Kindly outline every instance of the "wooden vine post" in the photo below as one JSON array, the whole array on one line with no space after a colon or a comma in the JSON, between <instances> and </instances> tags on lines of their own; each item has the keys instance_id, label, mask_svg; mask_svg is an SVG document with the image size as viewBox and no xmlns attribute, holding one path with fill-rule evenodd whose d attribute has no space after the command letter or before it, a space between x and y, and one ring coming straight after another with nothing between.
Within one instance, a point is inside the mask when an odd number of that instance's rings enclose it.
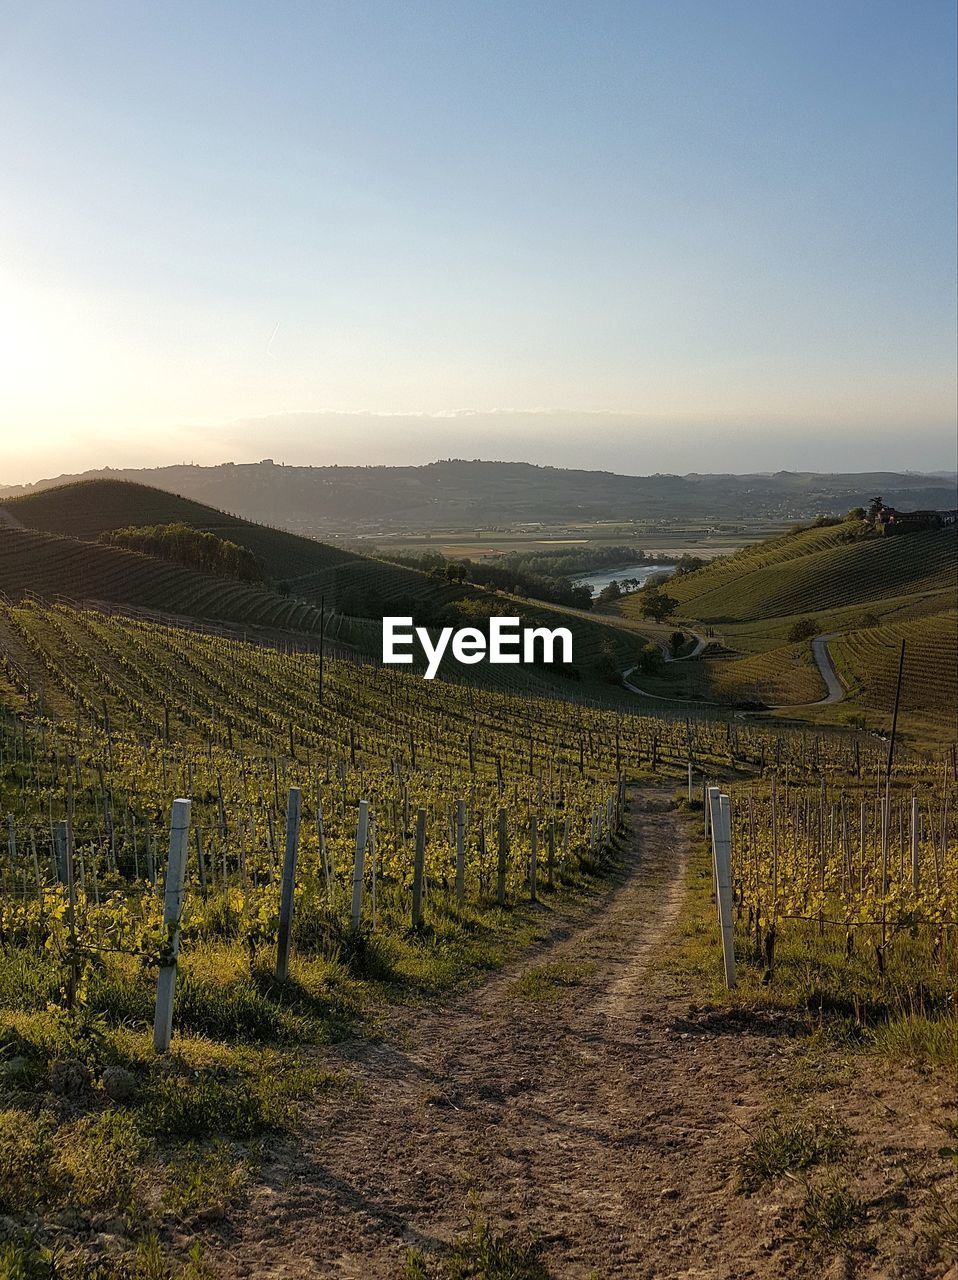
<instances>
[{"instance_id":1,"label":"wooden vine post","mask_svg":"<svg viewBox=\"0 0 958 1280\"><path fill-rule=\"evenodd\" d=\"M920 888L919 834L919 801L917 795L912 795L911 802L911 871L913 887L917 895Z\"/></svg>"},{"instance_id":2,"label":"wooden vine post","mask_svg":"<svg viewBox=\"0 0 958 1280\"><path fill-rule=\"evenodd\" d=\"M506 904L506 871L509 845L508 838L507 815L505 808L500 808L498 812L498 853L497 876L497 903L501 906Z\"/></svg>"},{"instance_id":3,"label":"wooden vine post","mask_svg":"<svg viewBox=\"0 0 958 1280\"><path fill-rule=\"evenodd\" d=\"M158 976L154 1026L154 1048L159 1053L168 1052L172 1034L173 1005L180 937L179 927L183 904L191 805L190 799L179 798L174 800L171 820L169 850L164 900L164 923L168 938L168 950Z\"/></svg>"},{"instance_id":4,"label":"wooden vine post","mask_svg":"<svg viewBox=\"0 0 958 1280\"><path fill-rule=\"evenodd\" d=\"M538 837L538 820L536 815L532 815L530 819L530 865L529 869L530 899L533 903L538 901L537 891Z\"/></svg>"},{"instance_id":5,"label":"wooden vine post","mask_svg":"<svg viewBox=\"0 0 958 1280\"><path fill-rule=\"evenodd\" d=\"M412 900L412 925L414 929L419 928L422 918L423 888L424 880L426 808L418 808L417 815L413 877Z\"/></svg>"},{"instance_id":6,"label":"wooden vine post","mask_svg":"<svg viewBox=\"0 0 958 1280\"><path fill-rule=\"evenodd\" d=\"M284 859L282 873L277 951L276 976L279 981L286 981L288 974L294 907L294 900L301 812L301 789L292 786L288 791Z\"/></svg>"},{"instance_id":7,"label":"wooden vine post","mask_svg":"<svg viewBox=\"0 0 958 1280\"><path fill-rule=\"evenodd\" d=\"M360 800L359 809L353 873L351 912L351 928L358 931L361 922L364 863L369 821L369 804L367 800Z\"/></svg>"},{"instance_id":8,"label":"wooden vine post","mask_svg":"<svg viewBox=\"0 0 958 1280\"><path fill-rule=\"evenodd\" d=\"M456 856L455 883L457 904L462 905L465 900L465 803L462 799L456 801L456 820L455 824Z\"/></svg>"}]
</instances>

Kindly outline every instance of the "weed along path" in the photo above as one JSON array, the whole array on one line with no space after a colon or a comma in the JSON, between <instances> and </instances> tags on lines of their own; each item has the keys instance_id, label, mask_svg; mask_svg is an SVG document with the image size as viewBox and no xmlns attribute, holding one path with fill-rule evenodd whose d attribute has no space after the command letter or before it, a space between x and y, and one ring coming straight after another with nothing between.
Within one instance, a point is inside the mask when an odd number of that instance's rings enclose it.
<instances>
[{"instance_id":1,"label":"weed along path","mask_svg":"<svg viewBox=\"0 0 958 1280\"><path fill-rule=\"evenodd\" d=\"M689 831L666 790L649 788L631 794L633 829L613 884L590 902L557 914L550 939L482 986L437 1010L400 1010L379 1042L355 1041L322 1051L323 1061L352 1075L356 1090L308 1104L298 1132L269 1153L244 1209L205 1233L205 1257L223 1277L311 1278L365 1280L461 1275L566 1280L652 1280L661 1276L721 1280L807 1275L807 1242L780 1227L793 1188L748 1199L738 1185L737 1157L785 1067L771 1017L748 1020L691 1003L662 960L685 905ZM456 1270L448 1263L450 1247L461 1249L475 1269Z\"/></svg>"}]
</instances>

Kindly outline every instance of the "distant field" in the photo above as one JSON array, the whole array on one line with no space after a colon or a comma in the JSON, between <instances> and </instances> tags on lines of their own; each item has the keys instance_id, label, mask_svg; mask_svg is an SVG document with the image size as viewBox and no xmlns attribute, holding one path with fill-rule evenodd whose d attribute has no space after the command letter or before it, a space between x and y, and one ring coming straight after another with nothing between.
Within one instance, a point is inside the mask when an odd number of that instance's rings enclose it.
<instances>
[{"instance_id":1,"label":"distant field","mask_svg":"<svg viewBox=\"0 0 958 1280\"><path fill-rule=\"evenodd\" d=\"M428 533L414 532L364 536L359 542L373 550L414 554L430 552L453 558L463 557L481 559L516 552L567 546L579 548L630 545L648 553L665 552L676 555L687 553L705 558L729 554L759 539L781 534L787 525L763 521L733 526L680 522L666 524L643 522L625 523L617 521L501 529L438 529Z\"/></svg>"}]
</instances>

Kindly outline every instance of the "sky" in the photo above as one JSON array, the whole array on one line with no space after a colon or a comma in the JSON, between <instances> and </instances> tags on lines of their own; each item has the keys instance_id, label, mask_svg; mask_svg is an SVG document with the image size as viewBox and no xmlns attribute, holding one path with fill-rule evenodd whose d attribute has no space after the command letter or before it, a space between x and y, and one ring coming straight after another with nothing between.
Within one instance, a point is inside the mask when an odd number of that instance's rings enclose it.
<instances>
[{"instance_id":1,"label":"sky","mask_svg":"<svg viewBox=\"0 0 958 1280\"><path fill-rule=\"evenodd\" d=\"M291 463L420 462L452 456L508 458L633 472L954 468L956 419L956 21L953 0L577 0L445 0L109 3L0 0L0 484L93 467L254 460L267 455Z\"/></svg>"}]
</instances>

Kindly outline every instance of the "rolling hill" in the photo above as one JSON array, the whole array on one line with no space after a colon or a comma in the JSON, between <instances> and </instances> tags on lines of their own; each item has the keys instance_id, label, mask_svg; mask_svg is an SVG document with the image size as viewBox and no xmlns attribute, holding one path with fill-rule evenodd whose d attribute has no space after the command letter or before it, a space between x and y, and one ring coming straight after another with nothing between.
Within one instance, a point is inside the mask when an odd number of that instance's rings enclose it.
<instances>
[{"instance_id":1,"label":"rolling hill","mask_svg":"<svg viewBox=\"0 0 958 1280\"><path fill-rule=\"evenodd\" d=\"M498 523L633 519L676 520L739 519L742 513L779 520L811 519L820 514L840 514L880 493L900 510L956 506L954 476L883 472L824 474L788 472L747 475L630 475L540 466L519 462L448 459L421 466L286 466L271 462L96 471L0 490L0 500L20 494L36 494L81 479L127 480L156 487L223 509L240 512L250 519L319 536L364 528L419 529L487 527Z\"/></svg>"},{"instance_id":2,"label":"rolling hill","mask_svg":"<svg viewBox=\"0 0 958 1280\"><path fill-rule=\"evenodd\" d=\"M711 643L698 658L666 665L659 673L638 682L652 694L738 705L792 706L823 721L856 722L890 717L902 637L907 641L901 706L914 726L954 734L955 673L958 668L958 531L954 526L883 536L861 521L843 521L757 543L668 582L665 590L676 600L675 623L704 631ZM833 636L827 647L846 692L837 704L808 707L825 697L825 685L813 659L811 639L815 634ZM632 620L641 617L641 595L620 602L621 615Z\"/></svg>"},{"instance_id":3,"label":"rolling hill","mask_svg":"<svg viewBox=\"0 0 958 1280\"><path fill-rule=\"evenodd\" d=\"M609 671L625 668L634 658L637 642L631 633L587 614L553 612L548 606L493 593L280 530L273 529L148 486L113 479L80 482L11 499L0 510L0 591L15 599L31 592L40 596L98 600L229 623L317 632L320 604L338 615L335 636L374 657L380 653L379 622L386 613L411 614L421 626L456 620L456 610L477 606L521 614L528 625L568 625L573 633L575 662L580 678L607 681ZM243 584L97 541L103 534L120 528L179 522L226 539L250 550L264 571L265 587ZM535 681L553 680L567 690L568 678L536 670ZM490 668L483 668L487 679L500 676Z\"/></svg>"},{"instance_id":4,"label":"rolling hill","mask_svg":"<svg viewBox=\"0 0 958 1280\"><path fill-rule=\"evenodd\" d=\"M932 529L887 538L864 530L862 522L845 522L757 544L669 582L669 593L679 601L679 612L707 622L745 621L823 612L853 604L863 605L888 597L947 591L955 585L956 535L955 528Z\"/></svg>"},{"instance_id":5,"label":"rolling hill","mask_svg":"<svg viewBox=\"0 0 958 1280\"><path fill-rule=\"evenodd\" d=\"M158 612L244 625L307 632L319 632L320 612L308 602L236 580L208 574L131 550L28 529L0 526L0 592L15 600L31 594L44 598L66 597L129 605Z\"/></svg>"}]
</instances>

